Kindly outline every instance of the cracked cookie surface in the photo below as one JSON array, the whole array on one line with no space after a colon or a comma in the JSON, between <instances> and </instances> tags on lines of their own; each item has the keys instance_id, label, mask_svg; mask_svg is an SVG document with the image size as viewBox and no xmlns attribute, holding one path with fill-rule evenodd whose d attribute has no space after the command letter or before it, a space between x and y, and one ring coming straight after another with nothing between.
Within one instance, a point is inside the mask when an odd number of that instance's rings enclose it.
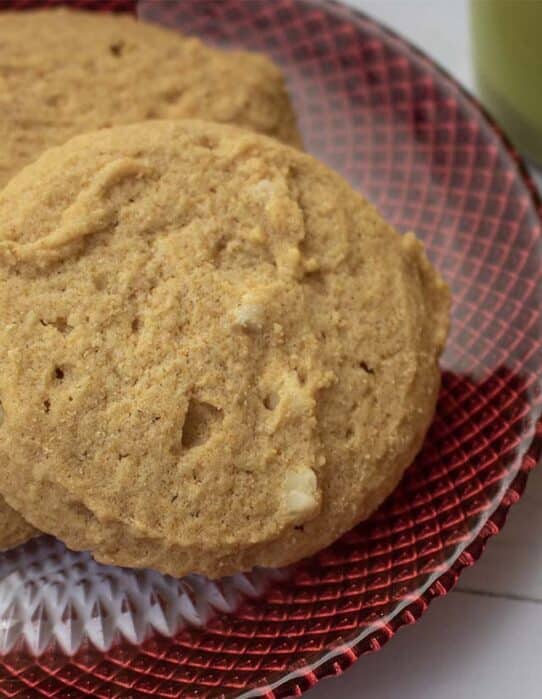
<instances>
[{"instance_id":1,"label":"cracked cookie surface","mask_svg":"<svg viewBox=\"0 0 542 699\"><path fill-rule=\"evenodd\" d=\"M447 334L449 294L412 233L401 237L339 176L309 156L266 137L225 126L196 121L170 121L119 127L80 136L47 153L13 179L0 194L0 311L6 320L0 329L0 396L5 416L0 432L1 485L8 500L36 526L59 536L72 548L90 549L99 560L130 566L149 566L177 576L194 570L215 577L257 565L285 565L322 548L369 514L394 487L419 448L434 410L439 383L438 359Z\"/></svg>"}]
</instances>

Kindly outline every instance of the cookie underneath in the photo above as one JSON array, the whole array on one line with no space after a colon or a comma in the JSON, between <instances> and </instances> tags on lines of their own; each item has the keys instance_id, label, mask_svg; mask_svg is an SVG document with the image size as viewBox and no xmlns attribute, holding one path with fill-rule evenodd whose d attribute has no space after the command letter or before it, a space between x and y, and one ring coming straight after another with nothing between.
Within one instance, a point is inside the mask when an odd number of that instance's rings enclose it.
<instances>
[{"instance_id":1,"label":"cookie underneath","mask_svg":"<svg viewBox=\"0 0 542 699\"><path fill-rule=\"evenodd\" d=\"M61 144L79 133L110 126L160 118L198 117L224 123L235 123L295 145L301 143L281 72L264 56L241 51L227 52L205 46L198 39L184 37L175 32L136 20L129 15L56 9L19 12L0 12L0 188L14 174L49 147Z\"/></svg>"},{"instance_id":2,"label":"cookie underneath","mask_svg":"<svg viewBox=\"0 0 542 699\"><path fill-rule=\"evenodd\" d=\"M447 336L449 292L412 233L401 237L344 180L311 157L268 138L225 126L194 121L151 122L83 135L49 152L13 179L0 195L0 312L5 321L0 330L0 393L5 415L0 434L0 483L8 501L36 526L59 536L72 548L90 549L99 560L130 566L149 566L177 576L193 570L215 577L257 565L281 566L315 552L371 513L392 490L419 449L434 411L439 382L438 358Z\"/></svg>"}]
</instances>

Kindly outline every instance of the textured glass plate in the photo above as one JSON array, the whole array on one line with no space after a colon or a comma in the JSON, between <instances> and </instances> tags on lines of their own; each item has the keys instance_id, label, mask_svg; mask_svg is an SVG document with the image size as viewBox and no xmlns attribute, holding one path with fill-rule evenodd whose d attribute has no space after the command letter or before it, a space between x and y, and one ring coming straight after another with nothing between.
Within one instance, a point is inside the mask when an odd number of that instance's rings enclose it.
<instances>
[{"instance_id":1,"label":"textured glass plate","mask_svg":"<svg viewBox=\"0 0 542 699\"><path fill-rule=\"evenodd\" d=\"M136 572L99 566L84 554L73 554L46 537L0 558L0 634L4 634L0 667L0 697L97 697L284 697L303 692L324 676L339 673L361 654L379 649L402 624L414 622L434 596L446 594L462 569L478 558L487 539L502 527L508 509L522 494L528 471L538 460L541 433L542 271L540 204L520 161L479 106L427 58L373 21L336 4L310 0L140 0L138 10L143 17L198 35L212 43L263 50L276 58L288 75L307 149L337 169L368 196L400 230L416 230L453 289L453 331L443 361L443 383L436 417L423 451L392 496L376 514L326 550L280 577L269 570L214 583L192 576L179 582L148 571ZM130 0L83 0L70 4L104 10L135 10ZM0 0L0 8L60 3L30 0Z\"/></svg>"}]
</instances>

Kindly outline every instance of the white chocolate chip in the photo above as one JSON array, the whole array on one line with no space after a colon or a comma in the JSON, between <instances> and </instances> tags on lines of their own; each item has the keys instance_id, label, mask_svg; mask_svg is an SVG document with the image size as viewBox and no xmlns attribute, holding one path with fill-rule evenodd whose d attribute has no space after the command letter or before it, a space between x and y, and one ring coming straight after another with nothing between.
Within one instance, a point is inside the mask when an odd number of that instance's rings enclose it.
<instances>
[{"instance_id":1,"label":"white chocolate chip","mask_svg":"<svg viewBox=\"0 0 542 699\"><path fill-rule=\"evenodd\" d=\"M266 179L262 179L250 188L251 193L257 198L262 200L270 198L274 192L274 186L271 180Z\"/></svg>"},{"instance_id":2,"label":"white chocolate chip","mask_svg":"<svg viewBox=\"0 0 542 699\"><path fill-rule=\"evenodd\" d=\"M291 491L286 494L285 502L288 513L296 517L304 514L313 510L317 503L316 499L312 496L300 491Z\"/></svg>"},{"instance_id":3,"label":"white chocolate chip","mask_svg":"<svg viewBox=\"0 0 542 699\"><path fill-rule=\"evenodd\" d=\"M317 481L314 471L310 468L304 468L299 470L290 472L287 475L285 479L285 486L287 490L297 491L297 490L308 493L316 493Z\"/></svg>"},{"instance_id":4,"label":"white chocolate chip","mask_svg":"<svg viewBox=\"0 0 542 699\"><path fill-rule=\"evenodd\" d=\"M313 515L318 510L319 502L316 475L312 469L308 468L304 468L287 474L284 483L285 494L284 499L285 508L289 517L305 520Z\"/></svg>"},{"instance_id":5,"label":"white chocolate chip","mask_svg":"<svg viewBox=\"0 0 542 699\"><path fill-rule=\"evenodd\" d=\"M263 325L265 317L265 309L263 305L254 301L253 297L249 294L246 294L242 297L240 305L235 308L233 312L235 324L247 330L256 331L261 329Z\"/></svg>"}]
</instances>

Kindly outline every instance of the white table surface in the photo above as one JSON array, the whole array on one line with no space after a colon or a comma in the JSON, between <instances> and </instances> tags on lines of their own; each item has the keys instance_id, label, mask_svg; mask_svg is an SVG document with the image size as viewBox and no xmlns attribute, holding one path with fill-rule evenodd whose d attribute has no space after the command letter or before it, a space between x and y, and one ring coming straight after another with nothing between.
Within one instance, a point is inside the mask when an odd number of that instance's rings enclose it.
<instances>
[{"instance_id":1,"label":"white table surface","mask_svg":"<svg viewBox=\"0 0 542 699\"><path fill-rule=\"evenodd\" d=\"M480 561L471 569L464 571L456 588L443 599L435 600L420 621L411 627L403 627L383 649L375 654L364 656L340 677L323 681L307 693L307 699L509 699L542 699L542 465L531 474L524 497L511 511L505 529L490 541ZM351 4L378 18L420 46L473 91L474 85L470 56L467 0L346 0ZM538 173L538 180L542 187L542 177Z\"/></svg>"}]
</instances>

